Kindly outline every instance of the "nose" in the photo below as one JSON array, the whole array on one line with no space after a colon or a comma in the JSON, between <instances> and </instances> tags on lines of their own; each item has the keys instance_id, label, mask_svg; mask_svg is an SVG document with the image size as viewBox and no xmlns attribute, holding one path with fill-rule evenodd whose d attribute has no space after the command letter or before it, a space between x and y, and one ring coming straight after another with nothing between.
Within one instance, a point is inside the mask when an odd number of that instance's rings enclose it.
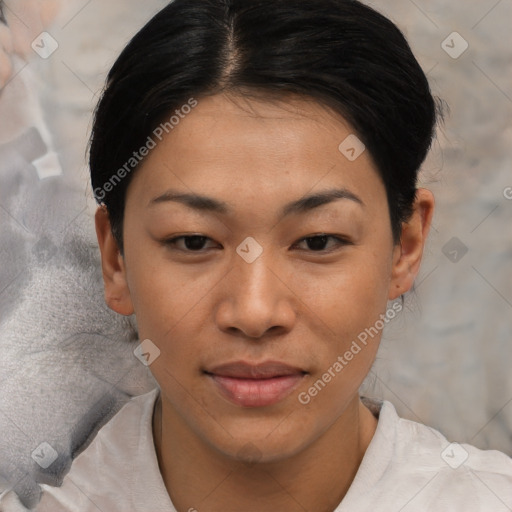
<instances>
[{"instance_id":1,"label":"nose","mask_svg":"<svg viewBox=\"0 0 512 512\"><path fill-rule=\"evenodd\" d=\"M219 328L224 331L255 339L264 337L266 333L281 334L291 330L296 319L298 300L292 291L290 276L269 261L264 253L251 263L242 260L235 262L234 266L222 282L221 299L216 311L216 321Z\"/></svg>"}]
</instances>

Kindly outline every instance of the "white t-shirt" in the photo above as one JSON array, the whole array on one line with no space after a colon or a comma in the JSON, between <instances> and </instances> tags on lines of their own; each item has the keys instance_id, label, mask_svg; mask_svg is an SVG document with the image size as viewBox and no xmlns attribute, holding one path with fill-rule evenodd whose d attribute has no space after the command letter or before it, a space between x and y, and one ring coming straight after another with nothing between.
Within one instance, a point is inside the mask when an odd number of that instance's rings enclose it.
<instances>
[{"instance_id":1,"label":"white t-shirt","mask_svg":"<svg viewBox=\"0 0 512 512\"><path fill-rule=\"evenodd\" d=\"M512 508L512 459L503 453L495 450L482 450L467 444L449 443L439 431L416 422L399 418L391 402L364 398L364 402L378 419L377 428L348 492L334 512L452 512L510 512ZM102 428L89 446L75 459L60 488L42 484L43 494L36 512L176 512L168 494L159 470L152 432L152 416L159 388L132 399ZM25 512L13 491L0 495L0 512Z\"/></svg>"}]
</instances>

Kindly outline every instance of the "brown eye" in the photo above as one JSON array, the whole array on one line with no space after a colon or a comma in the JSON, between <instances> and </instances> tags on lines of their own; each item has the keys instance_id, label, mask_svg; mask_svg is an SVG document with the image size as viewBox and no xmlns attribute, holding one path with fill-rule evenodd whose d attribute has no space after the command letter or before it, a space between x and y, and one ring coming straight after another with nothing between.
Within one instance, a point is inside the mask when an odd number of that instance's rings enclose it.
<instances>
[{"instance_id":1,"label":"brown eye","mask_svg":"<svg viewBox=\"0 0 512 512\"><path fill-rule=\"evenodd\" d=\"M204 252L203 248L206 241L211 239L205 236L199 235L190 235L186 236L182 236L176 237L170 239L166 239L163 243L167 246L171 246L174 248L187 252ZM179 241L183 241L185 244L179 244Z\"/></svg>"},{"instance_id":2,"label":"brown eye","mask_svg":"<svg viewBox=\"0 0 512 512\"><path fill-rule=\"evenodd\" d=\"M351 243L344 238L334 235L320 234L306 237L300 240L299 243L306 242L307 248L305 249L314 252L331 252L340 246L348 245ZM333 248L328 249L324 248L330 239L334 240L336 243Z\"/></svg>"}]
</instances>

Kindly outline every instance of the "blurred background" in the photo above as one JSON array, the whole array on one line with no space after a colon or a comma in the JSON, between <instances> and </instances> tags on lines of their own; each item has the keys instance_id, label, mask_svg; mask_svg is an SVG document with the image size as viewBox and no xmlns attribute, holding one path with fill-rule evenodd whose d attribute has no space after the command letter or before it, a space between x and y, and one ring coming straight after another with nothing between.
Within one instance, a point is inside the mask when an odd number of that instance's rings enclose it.
<instances>
[{"instance_id":1,"label":"blurred background","mask_svg":"<svg viewBox=\"0 0 512 512\"><path fill-rule=\"evenodd\" d=\"M401 416L436 427L450 440L501 450L512 456L512 72L511 0L447 1L382 0L368 3L394 21L404 33L428 77L434 94L449 103L450 111L422 171L421 184L436 194L436 212L421 271L413 293L406 295L406 308L386 327L377 360L360 393L390 400ZM19 61L4 81L3 105L0 109L0 144L17 135L10 111L18 100L19 88L12 85L28 71L41 108L40 120L46 127L59 171L47 171L43 162L39 169L41 179L64 183L73 192L74 204L67 218L56 221L63 223L78 222L90 226L90 236L95 240L93 225L94 201L90 192L86 155L91 116L109 68L130 38L167 2L162 0L72 0L46 3L47 35L39 36L44 27L34 29L32 46L25 48L26 61ZM4 15L23 30L32 28L25 5L39 2L6 1Z\"/></svg>"}]
</instances>

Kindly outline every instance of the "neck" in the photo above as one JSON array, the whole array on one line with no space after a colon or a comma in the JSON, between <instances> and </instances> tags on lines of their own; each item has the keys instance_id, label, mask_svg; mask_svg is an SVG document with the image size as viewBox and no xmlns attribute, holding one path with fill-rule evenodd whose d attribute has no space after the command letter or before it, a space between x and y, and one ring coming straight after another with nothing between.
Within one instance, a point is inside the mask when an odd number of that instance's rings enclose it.
<instances>
[{"instance_id":1,"label":"neck","mask_svg":"<svg viewBox=\"0 0 512 512\"><path fill-rule=\"evenodd\" d=\"M185 426L179 416L162 399L160 393L155 406L153 424L154 443L162 476L170 497L178 512L187 512L196 509L202 512L213 512L229 510L243 510L247 512L260 512L264 510L278 510L282 512L302 512L309 509L318 512L332 512L339 504L348 490L356 474L362 459L377 427L377 420L356 396L336 422L312 444L299 453L284 460L262 463L244 463L224 456L207 445Z\"/></svg>"}]
</instances>

